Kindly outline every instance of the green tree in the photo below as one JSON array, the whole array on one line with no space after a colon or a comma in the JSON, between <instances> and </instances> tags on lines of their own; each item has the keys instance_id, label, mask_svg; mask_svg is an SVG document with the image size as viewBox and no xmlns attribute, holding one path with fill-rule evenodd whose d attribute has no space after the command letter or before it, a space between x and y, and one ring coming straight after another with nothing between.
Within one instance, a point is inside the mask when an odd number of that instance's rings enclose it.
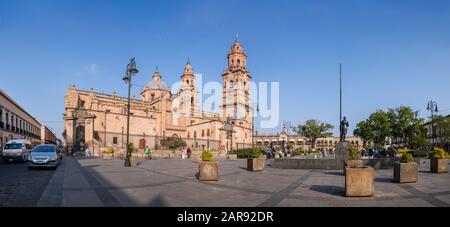
<instances>
[{"instance_id":1,"label":"green tree","mask_svg":"<svg viewBox=\"0 0 450 227\"><path fill-rule=\"evenodd\" d=\"M373 142L375 137L372 126L370 125L368 121L362 121L358 123L353 133L356 136L360 137L363 141L363 146L366 147L368 141L369 142Z\"/></svg>"},{"instance_id":2,"label":"green tree","mask_svg":"<svg viewBox=\"0 0 450 227\"><path fill-rule=\"evenodd\" d=\"M437 139L438 146L441 147L445 146L446 144L450 143L450 117L446 117L442 116L439 115L434 118L434 133Z\"/></svg>"},{"instance_id":3,"label":"green tree","mask_svg":"<svg viewBox=\"0 0 450 227\"><path fill-rule=\"evenodd\" d=\"M161 145L162 145L169 148L171 150L173 150L186 146L186 142L180 138L169 137L164 140L161 141Z\"/></svg>"},{"instance_id":4,"label":"green tree","mask_svg":"<svg viewBox=\"0 0 450 227\"><path fill-rule=\"evenodd\" d=\"M383 111L384 110L378 110L370 115L368 119L364 121L359 122L356 127L354 131L354 135L359 137L363 140L365 145L368 142L373 142L377 146L384 146L386 138L391 136L391 123L392 113Z\"/></svg>"},{"instance_id":5,"label":"green tree","mask_svg":"<svg viewBox=\"0 0 450 227\"><path fill-rule=\"evenodd\" d=\"M426 137L427 130L424 126L424 120L418 117L418 112L413 111L410 107L401 106L395 109L389 109L390 116L391 128L391 133L393 138L400 138L403 142L406 148L419 148L425 146L427 142Z\"/></svg>"},{"instance_id":6,"label":"green tree","mask_svg":"<svg viewBox=\"0 0 450 227\"><path fill-rule=\"evenodd\" d=\"M307 120L304 125L300 125L293 127L292 128L294 132L307 138L312 142L312 147L314 150L315 146L315 143L318 138L330 137L332 134L331 130L333 130L334 126L328 123L324 123L320 122L317 120L311 119L313 120Z\"/></svg>"}]
</instances>

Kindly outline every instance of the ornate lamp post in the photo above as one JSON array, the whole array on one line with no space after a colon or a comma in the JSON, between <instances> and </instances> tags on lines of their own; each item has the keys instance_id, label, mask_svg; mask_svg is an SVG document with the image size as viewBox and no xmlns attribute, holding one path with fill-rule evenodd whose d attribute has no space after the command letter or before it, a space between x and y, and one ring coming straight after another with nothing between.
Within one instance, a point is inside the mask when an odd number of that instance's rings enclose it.
<instances>
[{"instance_id":1,"label":"ornate lamp post","mask_svg":"<svg viewBox=\"0 0 450 227\"><path fill-rule=\"evenodd\" d=\"M132 58L127 66L126 72L124 77L123 78L124 82L128 84L128 94L127 115L127 124L126 145L126 156L124 164L125 167L130 167L131 165L130 159L131 153L128 148L129 148L129 135L130 115L130 99L131 85L132 77L136 75L139 71L136 67L135 58Z\"/></svg>"},{"instance_id":2,"label":"ornate lamp post","mask_svg":"<svg viewBox=\"0 0 450 227\"><path fill-rule=\"evenodd\" d=\"M430 100L432 101L429 101L427 106L427 110L431 112L431 131L430 136L432 140L432 150L433 150L435 145L434 132L434 119L435 113L439 112L437 104L437 102Z\"/></svg>"}]
</instances>

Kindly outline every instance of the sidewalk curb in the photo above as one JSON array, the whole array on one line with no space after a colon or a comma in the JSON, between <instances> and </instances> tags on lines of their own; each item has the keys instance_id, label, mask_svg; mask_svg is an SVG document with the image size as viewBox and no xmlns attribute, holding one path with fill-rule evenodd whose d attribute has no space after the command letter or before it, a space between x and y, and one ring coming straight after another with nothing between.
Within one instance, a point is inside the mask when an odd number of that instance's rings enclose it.
<instances>
[{"instance_id":1,"label":"sidewalk curb","mask_svg":"<svg viewBox=\"0 0 450 227\"><path fill-rule=\"evenodd\" d=\"M65 159L68 157L64 157L60 165L55 171L40 199L36 206L37 207L61 207L62 205L63 189L64 179Z\"/></svg>"}]
</instances>

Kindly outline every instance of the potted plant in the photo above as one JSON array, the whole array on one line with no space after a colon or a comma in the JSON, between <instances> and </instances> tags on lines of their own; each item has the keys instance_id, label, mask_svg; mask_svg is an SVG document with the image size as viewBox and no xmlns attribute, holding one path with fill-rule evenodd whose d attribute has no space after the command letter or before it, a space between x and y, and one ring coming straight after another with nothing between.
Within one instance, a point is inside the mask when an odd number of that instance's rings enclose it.
<instances>
[{"instance_id":1,"label":"potted plant","mask_svg":"<svg viewBox=\"0 0 450 227\"><path fill-rule=\"evenodd\" d=\"M210 151L206 150L202 152L202 160L199 164L199 172L198 179L201 181L217 181L219 180L218 173L218 164L213 155Z\"/></svg>"},{"instance_id":2,"label":"potted plant","mask_svg":"<svg viewBox=\"0 0 450 227\"><path fill-rule=\"evenodd\" d=\"M260 150L255 148L252 151L247 159L247 169L250 171L264 171L265 164L265 160L264 156Z\"/></svg>"},{"instance_id":3,"label":"potted plant","mask_svg":"<svg viewBox=\"0 0 450 227\"><path fill-rule=\"evenodd\" d=\"M346 173L346 168L349 166L356 168L359 167L363 167L364 165L364 161L361 159L360 154L357 148L355 147L353 147L349 149L348 154L348 159L344 161L344 165L343 169L344 177Z\"/></svg>"},{"instance_id":4,"label":"potted plant","mask_svg":"<svg viewBox=\"0 0 450 227\"><path fill-rule=\"evenodd\" d=\"M373 196L374 192L374 172L373 168L364 166L359 162L348 162L348 164L345 168L345 191L347 197L366 197ZM350 160L359 160L359 153L356 148L352 148L349 152Z\"/></svg>"},{"instance_id":5,"label":"potted plant","mask_svg":"<svg viewBox=\"0 0 450 227\"><path fill-rule=\"evenodd\" d=\"M108 147L104 153L103 155L103 159L106 160L111 160L114 153L114 149L112 147Z\"/></svg>"},{"instance_id":6,"label":"potted plant","mask_svg":"<svg viewBox=\"0 0 450 227\"><path fill-rule=\"evenodd\" d=\"M137 165L137 161L135 156L134 158L132 154L135 152L134 144L133 143L129 143L127 147L127 151L130 155L130 163L132 167L138 166Z\"/></svg>"},{"instance_id":7,"label":"potted plant","mask_svg":"<svg viewBox=\"0 0 450 227\"><path fill-rule=\"evenodd\" d=\"M432 156L430 160L430 171L433 173L448 173L448 158L450 158L448 153L446 153L443 149L439 148L435 148L433 151Z\"/></svg>"},{"instance_id":8,"label":"potted plant","mask_svg":"<svg viewBox=\"0 0 450 227\"><path fill-rule=\"evenodd\" d=\"M399 163L397 161L394 165L394 181L398 183L413 183L417 182L418 178L418 165L413 157L410 153L403 153Z\"/></svg>"}]
</instances>

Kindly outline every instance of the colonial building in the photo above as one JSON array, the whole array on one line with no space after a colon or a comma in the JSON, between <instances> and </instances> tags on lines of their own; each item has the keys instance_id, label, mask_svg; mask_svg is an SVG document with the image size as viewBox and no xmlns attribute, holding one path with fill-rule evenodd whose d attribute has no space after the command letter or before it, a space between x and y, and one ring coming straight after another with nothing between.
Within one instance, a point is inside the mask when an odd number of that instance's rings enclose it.
<instances>
[{"instance_id":1,"label":"colonial building","mask_svg":"<svg viewBox=\"0 0 450 227\"><path fill-rule=\"evenodd\" d=\"M4 146L9 140L18 139L26 139L32 142L34 145L42 143L56 143L56 137L52 131L51 131L43 125L41 125L38 121L16 102L4 92L5 91L0 90L0 146ZM42 126L44 129L45 133L42 133Z\"/></svg>"},{"instance_id":2,"label":"colonial building","mask_svg":"<svg viewBox=\"0 0 450 227\"><path fill-rule=\"evenodd\" d=\"M261 147L268 148L271 144L275 146L279 146L283 144L291 144L294 150L295 149L299 148L303 151L307 151L313 148L312 143L309 139L303 136L294 134L289 134L284 131L273 135L256 135L255 140L256 144ZM315 142L315 149L323 150L328 151L334 151L337 143L339 143L340 137L328 137L326 138L318 138ZM358 137L350 136L345 139L359 149L363 149L363 141Z\"/></svg>"},{"instance_id":3,"label":"colonial building","mask_svg":"<svg viewBox=\"0 0 450 227\"><path fill-rule=\"evenodd\" d=\"M252 112L250 90L250 74L246 67L247 57L243 50L243 46L236 40L233 44L228 55L228 68L222 73L223 85L222 102L220 107L220 113L210 113L201 110L195 85L196 76L190 62L188 61L180 78L181 86L177 93L172 93L170 87L163 81L163 76L157 69L146 86L140 91L140 98L132 98L130 110L130 142L141 148L147 146L158 149L163 149L161 141L168 137L175 137L182 138L192 150L208 149L219 151L226 151L236 148L238 144L252 144ZM79 149L88 147L95 153L109 147L120 149L126 148L127 98L120 97L115 94L105 94L89 90L80 90L73 85L68 90L65 97L64 130L63 136L67 146ZM230 130L225 125L232 125L232 134Z\"/></svg>"}]
</instances>

